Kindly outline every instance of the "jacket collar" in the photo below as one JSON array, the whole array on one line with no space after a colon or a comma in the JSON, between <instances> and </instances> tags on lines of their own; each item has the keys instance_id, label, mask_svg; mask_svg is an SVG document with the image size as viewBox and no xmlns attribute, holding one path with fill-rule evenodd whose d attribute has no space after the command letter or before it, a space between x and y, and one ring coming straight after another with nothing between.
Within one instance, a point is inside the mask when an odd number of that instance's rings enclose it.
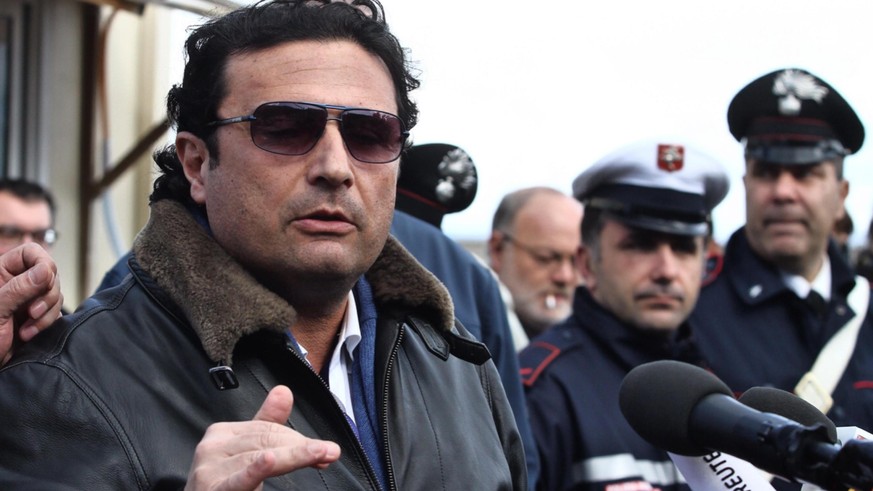
<instances>
[{"instance_id":1,"label":"jacket collar","mask_svg":"<svg viewBox=\"0 0 873 491\"><path fill-rule=\"evenodd\" d=\"M778 269L771 263L758 256L752 249L745 234L745 227L742 227L732 234L725 249L725 260L723 274L727 275L732 288L743 302L749 305L755 305L767 301L772 298L783 294L792 292L785 284ZM847 295L854 285L854 274L848 263L844 260L833 242L829 241L827 253L831 263L831 282L833 291L841 295Z\"/></svg>"},{"instance_id":2,"label":"jacket collar","mask_svg":"<svg viewBox=\"0 0 873 491\"><path fill-rule=\"evenodd\" d=\"M660 359L672 359L700 365L700 356L691 336L690 326L686 320L675 331L670 333L651 331L644 331L624 323L611 312L603 308L592 296L586 287L582 286L575 291L573 313L576 321L600 345L600 349L612 356L628 370L637 365Z\"/></svg>"},{"instance_id":3,"label":"jacket collar","mask_svg":"<svg viewBox=\"0 0 873 491\"><path fill-rule=\"evenodd\" d=\"M213 238L195 220L181 203L171 200L162 200L152 204L150 220L133 243L133 252L139 265L167 295L188 320L197 334L208 356L214 361L230 365L234 347L243 336L262 330L282 333L294 323L297 313L285 300L260 284L239 264L229 256ZM445 287L407 252L397 240L389 236L381 253L366 275L377 307L389 305L419 311L436 328L449 331L454 327L454 313L451 299Z\"/></svg>"}]
</instances>

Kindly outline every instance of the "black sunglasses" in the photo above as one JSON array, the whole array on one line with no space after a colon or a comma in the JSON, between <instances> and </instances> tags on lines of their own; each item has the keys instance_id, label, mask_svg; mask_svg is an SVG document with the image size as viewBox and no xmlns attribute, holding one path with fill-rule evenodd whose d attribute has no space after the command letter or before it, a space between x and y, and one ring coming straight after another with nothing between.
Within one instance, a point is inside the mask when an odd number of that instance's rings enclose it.
<instances>
[{"instance_id":1,"label":"black sunglasses","mask_svg":"<svg viewBox=\"0 0 873 491\"><path fill-rule=\"evenodd\" d=\"M252 141L256 146L268 152L285 155L303 155L312 150L320 139L329 120L339 121L341 135L348 151L357 160L368 163L388 163L398 158L409 135L399 117L390 113L362 108L299 102L268 102L257 107L251 115L241 116L209 122L207 126L218 126L249 121ZM330 116L329 109L340 110L339 116Z\"/></svg>"}]
</instances>

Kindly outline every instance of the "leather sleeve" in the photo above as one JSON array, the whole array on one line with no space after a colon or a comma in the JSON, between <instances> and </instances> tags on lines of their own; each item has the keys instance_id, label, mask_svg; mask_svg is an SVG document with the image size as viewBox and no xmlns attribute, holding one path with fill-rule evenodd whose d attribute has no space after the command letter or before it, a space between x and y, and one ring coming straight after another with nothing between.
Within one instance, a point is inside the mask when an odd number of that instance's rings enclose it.
<instances>
[{"instance_id":1,"label":"leather sleeve","mask_svg":"<svg viewBox=\"0 0 873 491\"><path fill-rule=\"evenodd\" d=\"M516 424L514 415L508 401L497 371L491 360L478 367L483 388L487 395L492 408L492 412L502 446L513 477L513 489L517 491L528 491L527 471L524 444Z\"/></svg>"},{"instance_id":2,"label":"leather sleeve","mask_svg":"<svg viewBox=\"0 0 873 491\"><path fill-rule=\"evenodd\" d=\"M0 433L0 489L18 489L22 487L36 489L86 489L90 490L147 489L150 485L138 466L134 464L137 458L130 445L124 443L125 435L114 421L109 410L90 394L87 386L67 374L62 366L52 366L43 361L14 361L0 372L0 419L3 429Z\"/></svg>"}]
</instances>

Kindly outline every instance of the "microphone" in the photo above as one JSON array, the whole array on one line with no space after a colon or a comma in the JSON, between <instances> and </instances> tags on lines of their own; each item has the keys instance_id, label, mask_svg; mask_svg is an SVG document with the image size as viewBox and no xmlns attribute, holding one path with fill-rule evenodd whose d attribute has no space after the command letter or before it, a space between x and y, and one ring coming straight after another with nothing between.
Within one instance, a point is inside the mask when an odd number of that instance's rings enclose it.
<instances>
[{"instance_id":1,"label":"microphone","mask_svg":"<svg viewBox=\"0 0 873 491\"><path fill-rule=\"evenodd\" d=\"M873 435L859 427L838 427L814 406L792 393L771 387L755 387L746 391L738 400L744 404L760 411L776 413L807 426L820 424L827 429L829 440L833 443L841 442L842 446L830 464L831 473L839 477L841 482L868 483L860 489L870 489L873 477ZM810 489L805 486L803 490Z\"/></svg>"},{"instance_id":2,"label":"microphone","mask_svg":"<svg viewBox=\"0 0 873 491\"><path fill-rule=\"evenodd\" d=\"M801 398L790 392L772 387L752 387L743 393L738 400L745 405L762 412L769 412L782 416L806 426L820 424L827 429L828 439L831 443L839 443L838 430L833 422L813 405ZM820 487L813 484L804 483L800 491L823 491Z\"/></svg>"},{"instance_id":3,"label":"microphone","mask_svg":"<svg viewBox=\"0 0 873 491\"><path fill-rule=\"evenodd\" d=\"M812 426L818 423L826 428L829 443L838 443L838 433L837 428L831 420L813 405L792 393L784 390L771 387L752 387L743 393L738 400L745 405L758 411L776 414L806 426Z\"/></svg>"},{"instance_id":4,"label":"microphone","mask_svg":"<svg viewBox=\"0 0 873 491\"><path fill-rule=\"evenodd\" d=\"M631 370L622 382L619 402L622 413L637 433L652 444L675 454L694 456L704 455L712 451L724 452L749 462L761 469L789 480L810 482L826 489L844 490L848 486L871 490L871 483L864 480L853 481L853 476L838 476L829 468L840 448L830 441L825 427L819 424L807 427L775 414L757 411L735 400L728 387L712 374L696 366L670 360L662 360L641 365Z\"/></svg>"},{"instance_id":5,"label":"microphone","mask_svg":"<svg viewBox=\"0 0 873 491\"><path fill-rule=\"evenodd\" d=\"M739 399L740 402L759 411L776 413L806 426L820 424L826 428L829 441L833 443L842 442L842 446L830 464L831 473L839 478L841 482L867 483L862 489L870 489L873 478L873 441L873 435L858 427L836 427L834 423L813 405L790 392L770 387L753 387L745 392ZM804 485L802 491L814 489Z\"/></svg>"}]
</instances>

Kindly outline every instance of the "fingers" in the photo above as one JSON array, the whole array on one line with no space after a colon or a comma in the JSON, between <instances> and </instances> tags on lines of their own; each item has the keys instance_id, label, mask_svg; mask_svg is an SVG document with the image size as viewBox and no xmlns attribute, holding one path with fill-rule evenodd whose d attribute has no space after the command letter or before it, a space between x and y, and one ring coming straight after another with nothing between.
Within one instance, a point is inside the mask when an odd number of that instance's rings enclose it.
<instances>
[{"instance_id":1,"label":"fingers","mask_svg":"<svg viewBox=\"0 0 873 491\"><path fill-rule=\"evenodd\" d=\"M40 245L28 243L0 255L0 364L5 363L11 357L15 344L16 335L21 341L27 341L54 322L60 316L63 300L57 275L56 265L47 252Z\"/></svg>"},{"instance_id":2,"label":"fingers","mask_svg":"<svg viewBox=\"0 0 873 491\"><path fill-rule=\"evenodd\" d=\"M18 281L22 282L20 298L31 297L32 299L27 309L27 318L20 327L19 338L23 341L28 341L41 331L49 326L60 317L63 304L63 298L57 276L53 270L45 263L40 263L27 271L26 275L20 275L14 278L6 285L15 288ZM0 295L2 295L2 288L0 288Z\"/></svg>"},{"instance_id":3,"label":"fingers","mask_svg":"<svg viewBox=\"0 0 873 491\"><path fill-rule=\"evenodd\" d=\"M222 465L226 468L238 469L212 488L216 490L227 491L238 491L259 489L264 480L268 478L288 473L306 467L314 467L323 468L339 458L339 447L335 443L307 439L310 443L299 448L293 449L284 449L262 450L237 456L238 462L226 462ZM186 489L202 489L190 487Z\"/></svg>"},{"instance_id":4,"label":"fingers","mask_svg":"<svg viewBox=\"0 0 873 491\"><path fill-rule=\"evenodd\" d=\"M47 264L53 273L57 275L57 267L50 255L45 249L38 245L33 243L28 243L19 246L1 255L0 256L0 282L4 283L8 281L12 278L39 264Z\"/></svg>"},{"instance_id":5,"label":"fingers","mask_svg":"<svg viewBox=\"0 0 873 491\"><path fill-rule=\"evenodd\" d=\"M18 247L0 256L0 322L9 322L18 321L20 325L13 326L19 330L19 337L23 342L32 339L36 334L50 325L60 316L63 300L57 275L56 265L47 252L39 245L30 243Z\"/></svg>"},{"instance_id":6,"label":"fingers","mask_svg":"<svg viewBox=\"0 0 873 491\"><path fill-rule=\"evenodd\" d=\"M285 425L290 415L293 403L292 393L287 387L277 386L270 391L252 421L221 423L211 425L196 449L186 489L191 490L216 490L233 491L258 489L265 479L306 467L323 468L340 457L340 448L336 443L308 438Z\"/></svg>"},{"instance_id":7,"label":"fingers","mask_svg":"<svg viewBox=\"0 0 873 491\"><path fill-rule=\"evenodd\" d=\"M339 456L339 446L332 442L308 438L286 426L280 426L274 423L249 421L251 422L220 423L210 426L200 445L205 455L241 456L239 465L247 466L257 461L259 454L269 452L277 461L272 469L277 473L266 476L275 475L306 467L334 462Z\"/></svg>"},{"instance_id":8,"label":"fingers","mask_svg":"<svg viewBox=\"0 0 873 491\"><path fill-rule=\"evenodd\" d=\"M227 479L220 483L215 487L215 491L240 491L257 490L262 489L262 483L265 478L271 474L272 469L275 464L275 458L270 452L259 452L253 457L253 461L241 470L233 473Z\"/></svg>"},{"instance_id":9,"label":"fingers","mask_svg":"<svg viewBox=\"0 0 873 491\"><path fill-rule=\"evenodd\" d=\"M302 467L315 466L325 466L339 458L340 450L338 445L332 442L307 438L284 426L290 416L293 404L293 395L288 387L279 385L271 389L252 422L275 423L262 427L266 433L257 434L257 438L266 438L277 437L276 441L267 445L273 449L273 455L276 459L276 463L271 467L270 472L277 470L282 473ZM289 436L299 438L300 442L283 439Z\"/></svg>"}]
</instances>

